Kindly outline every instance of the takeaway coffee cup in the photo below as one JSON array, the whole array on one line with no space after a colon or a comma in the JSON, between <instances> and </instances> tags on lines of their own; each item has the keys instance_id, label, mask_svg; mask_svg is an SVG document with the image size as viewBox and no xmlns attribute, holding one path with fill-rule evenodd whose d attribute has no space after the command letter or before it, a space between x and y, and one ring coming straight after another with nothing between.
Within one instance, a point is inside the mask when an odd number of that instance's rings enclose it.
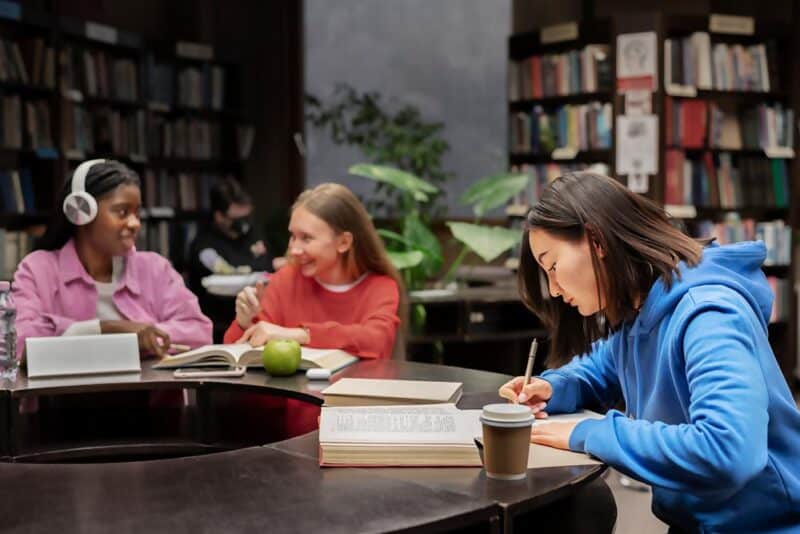
<instances>
[{"instance_id":1,"label":"takeaway coffee cup","mask_svg":"<svg viewBox=\"0 0 800 534\"><path fill-rule=\"evenodd\" d=\"M518 480L526 477L531 430L534 418L529 407L523 405L502 403L485 405L480 418L483 430L483 458L484 468L488 477L503 480Z\"/></svg>"}]
</instances>

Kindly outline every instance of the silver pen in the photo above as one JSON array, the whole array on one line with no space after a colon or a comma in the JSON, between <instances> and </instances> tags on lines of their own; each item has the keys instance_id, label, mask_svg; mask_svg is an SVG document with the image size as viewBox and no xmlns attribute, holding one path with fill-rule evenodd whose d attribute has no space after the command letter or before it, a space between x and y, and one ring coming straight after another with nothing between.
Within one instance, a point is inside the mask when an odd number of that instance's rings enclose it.
<instances>
[{"instance_id":1,"label":"silver pen","mask_svg":"<svg viewBox=\"0 0 800 534\"><path fill-rule=\"evenodd\" d=\"M535 337L532 342L530 347L529 356L526 367L524 376L523 387L529 383L531 376L534 362L536 354L538 347L538 343Z\"/></svg>"}]
</instances>

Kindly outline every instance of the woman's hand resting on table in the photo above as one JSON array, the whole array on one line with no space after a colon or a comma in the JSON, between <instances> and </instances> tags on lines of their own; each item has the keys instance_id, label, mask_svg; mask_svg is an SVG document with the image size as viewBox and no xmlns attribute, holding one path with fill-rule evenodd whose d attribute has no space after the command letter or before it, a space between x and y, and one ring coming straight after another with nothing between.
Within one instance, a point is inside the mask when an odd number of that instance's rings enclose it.
<instances>
[{"instance_id":1,"label":"woman's hand resting on table","mask_svg":"<svg viewBox=\"0 0 800 534\"><path fill-rule=\"evenodd\" d=\"M517 377L500 387L498 394L513 403L525 404L529 406L537 419L546 418L548 414L544 411L548 400L552 397L552 386L545 380L533 377L527 385L523 388L524 377ZM545 424L534 424L531 433L531 442L556 448L568 450L570 436L578 422L549 422Z\"/></svg>"},{"instance_id":2,"label":"woman's hand resting on table","mask_svg":"<svg viewBox=\"0 0 800 534\"><path fill-rule=\"evenodd\" d=\"M126 320L108 320L100 322L102 333L136 333L140 351L143 355L150 354L154 354L160 358L166 354L170 346L170 337L167 333L151 324L137 322Z\"/></svg>"}]
</instances>

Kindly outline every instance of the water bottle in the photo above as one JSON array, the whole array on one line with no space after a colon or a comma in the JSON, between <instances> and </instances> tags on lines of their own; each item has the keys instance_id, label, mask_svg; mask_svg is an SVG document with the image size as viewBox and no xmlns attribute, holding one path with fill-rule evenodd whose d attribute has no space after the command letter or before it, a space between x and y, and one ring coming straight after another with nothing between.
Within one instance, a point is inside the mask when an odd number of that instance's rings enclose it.
<instances>
[{"instance_id":1,"label":"water bottle","mask_svg":"<svg viewBox=\"0 0 800 534\"><path fill-rule=\"evenodd\" d=\"M16 307L11 292L11 286L9 281L0 281L0 373L3 378L15 379L18 362L16 355L16 331L15 327L16 311Z\"/></svg>"}]
</instances>

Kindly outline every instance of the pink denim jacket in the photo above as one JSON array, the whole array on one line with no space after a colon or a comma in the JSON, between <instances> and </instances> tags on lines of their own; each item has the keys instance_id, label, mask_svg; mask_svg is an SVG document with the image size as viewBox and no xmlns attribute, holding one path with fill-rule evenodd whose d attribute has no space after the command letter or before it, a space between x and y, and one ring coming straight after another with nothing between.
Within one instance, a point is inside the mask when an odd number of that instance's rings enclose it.
<instances>
[{"instance_id":1,"label":"pink denim jacket","mask_svg":"<svg viewBox=\"0 0 800 534\"><path fill-rule=\"evenodd\" d=\"M95 284L79 260L73 240L69 240L61 249L53 251L36 251L26 256L19 265L14 276L13 293L17 308L17 356L21 357L27 337L60 336L73 322L96 319L97 291ZM125 269L113 296L113 301L121 316L132 321L153 324L169 334L171 343L185 344L194 347L212 343L212 323L200 310L197 297L186 288L182 278L165 258L153 252L139 252L134 249L127 256Z\"/></svg>"}]
</instances>

